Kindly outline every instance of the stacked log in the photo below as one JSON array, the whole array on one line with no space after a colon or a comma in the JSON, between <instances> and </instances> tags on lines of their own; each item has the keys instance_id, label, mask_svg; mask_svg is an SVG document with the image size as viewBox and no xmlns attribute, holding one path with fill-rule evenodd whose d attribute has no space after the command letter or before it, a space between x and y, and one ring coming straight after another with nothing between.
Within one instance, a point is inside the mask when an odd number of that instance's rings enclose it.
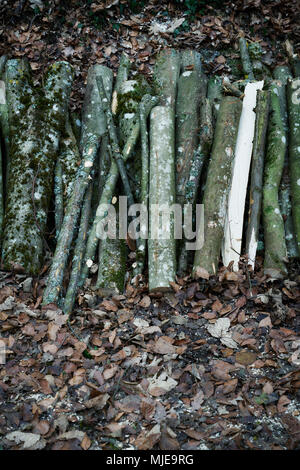
<instances>
[{"instance_id":1,"label":"stacked log","mask_svg":"<svg viewBox=\"0 0 300 470\"><path fill-rule=\"evenodd\" d=\"M110 68L99 65L90 66L81 117L69 111L69 103L73 74L71 66L63 61L51 64L40 88L34 85L28 60L0 58L0 170L0 227L3 270L39 275L45 262L50 263L42 304L57 303L68 315L73 311L78 290L90 284L96 272L95 288L101 296L123 292L127 279L136 282L147 273L149 292L154 293L168 291L176 281L176 276L208 277L217 274L220 261L229 269L238 270L241 256L246 254L250 268L255 269L260 236L264 243L264 270L273 280L287 276L289 259L300 256L300 123L299 119L300 87L297 58L290 45L286 44L290 65L274 68L273 80L255 81L257 67L252 64L245 38L239 39L244 80L234 83L227 77L208 77L204 74L200 51L164 49L158 54L151 82L135 72L127 55L122 55L116 81ZM115 216L114 237L104 235L110 209ZM204 242L193 251L187 247L192 235L201 240L204 234ZM203 219L192 217L198 204L203 204ZM140 207L144 208L139 218L133 219ZM54 207L54 217L49 215L50 207Z\"/></svg>"}]
</instances>

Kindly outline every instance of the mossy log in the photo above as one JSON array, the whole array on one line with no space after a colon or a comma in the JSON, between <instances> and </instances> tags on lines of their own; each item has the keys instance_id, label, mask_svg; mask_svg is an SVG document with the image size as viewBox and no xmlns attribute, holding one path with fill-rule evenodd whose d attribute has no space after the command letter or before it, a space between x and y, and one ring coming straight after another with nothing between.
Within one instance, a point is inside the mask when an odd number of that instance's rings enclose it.
<instances>
[{"instance_id":1,"label":"mossy log","mask_svg":"<svg viewBox=\"0 0 300 470\"><path fill-rule=\"evenodd\" d=\"M2 243L2 231L3 227L4 209L4 205L3 182L3 169L4 165L1 146L2 144L2 138L4 141L4 138L1 127L1 107L6 106L6 100L5 83L2 79L2 75L4 71L5 65L7 58L5 55L0 58L0 246Z\"/></svg>"},{"instance_id":2,"label":"mossy log","mask_svg":"<svg viewBox=\"0 0 300 470\"><path fill-rule=\"evenodd\" d=\"M199 124L200 106L206 94L207 81L205 76L199 74L199 71L194 69L183 72L180 76L178 82L178 90L176 104L176 196L177 202L183 205L185 197L187 183L189 179L191 166L193 160L199 144Z\"/></svg>"},{"instance_id":3,"label":"mossy log","mask_svg":"<svg viewBox=\"0 0 300 470\"><path fill-rule=\"evenodd\" d=\"M300 77L300 58L298 54L294 53L293 47L292 46L289 40L286 40L285 43L286 50L288 54L290 64L291 64L293 71L294 78L296 78Z\"/></svg>"},{"instance_id":4,"label":"mossy log","mask_svg":"<svg viewBox=\"0 0 300 470\"><path fill-rule=\"evenodd\" d=\"M129 72L131 67L131 63L129 58L127 54L123 52L121 56L119 65L117 75L113 92L112 97L112 106L111 106L113 115L114 114L116 114L119 100L119 94L123 83L128 80Z\"/></svg>"},{"instance_id":5,"label":"mossy log","mask_svg":"<svg viewBox=\"0 0 300 470\"><path fill-rule=\"evenodd\" d=\"M84 264L82 270L80 285L83 285L88 274L90 266L94 260L95 254L99 240L97 234L97 225L103 218L102 210L103 204L110 204L114 196L117 196L115 189L119 176L119 171L117 165L113 158L111 162L109 171L101 195L98 207L94 221L88 237ZM131 156L134 150L140 131L140 123L138 119L136 123L131 129L131 132L122 150L122 157L125 163ZM145 105L151 109L153 105L152 99Z\"/></svg>"},{"instance_id":6,"label":"mossy log","mask_svg":"<svg viewBox=\"0 0 300 470\"><path fill-rule=\"evenodd\" d=\"M193 49L185 49L187 50L182 50L180 54L180 69L182 73L189 70L193 70L197 71L200 77L202 76L203 72L201 54Z\"/></svg>"},{"instance_id":7,"label":"mossy log","mask_svg":"<svg viewBox=\"0 0 300 470\"><path fill-rule=\"evenodd\" d=\"M280 107L279 92L278 88L281 86L281 82L274 81L270 88L270 97L271 95L270 108L271 112L268 130L268 138L266 158L264 173L263 198L263 221L265 250L264 267L264 272L275 278L283 277L288 272L285 265L287 254L285 238L284 222L279 207L278 193L283 169L287 142L285 130Z\"/></svg>"},{"instance_id":8,"label":"mossy log","mask_svg":"<svg viewBox=\"0 0 300 470\"><path fill-rule=\"evenodd\" d=\"M248 80L253 80L255 79L252 66L251 60L248 52L248 48L247 41L242 36L239 40L239 44L241 59L242 64L244 73L246 78L250 79Z\"/></svg>"},{"instance_id":9,"label":"mossy log","mask_svg":"<svg viewBox=\"0 0 300 470\"><path fill-rule=\"evenodd\" d=\"M289 129L289 157L290 177L291 191L292 213L294 225L295 235L298 251L298 256L300 256L300 78L298 78L288 82L287 94L288 98Z\"/></svg>"},{"instance_id":10,"label":"mossy log","mask_svg":"<svg viewBox=\"0 0 300 470\"><path fill-rule=\"evenodd\" d=\"M222 91L222 80L219 76L215 76L210 78L209 77L207 88L207 98L210 102L212 104L214 125L215 124L222 99L223 96Z\"/></svg>"},{"instance_id":11,"label":"mossy log","mask_svg":"<svg viewBox=\"0 0 300 470\"><path fill-rule=\"evenodd\" d=\"M103 110L99 95L96 79L97 76L102 76L107 91L111 90L113 77L112 71L105 66L95 65L89 69L87 80L87 86L84 100L82 117L81 152L82 157L73 186L72 194L68 202L49 273L48 277L47 286L44 292L43 300L43 304L54 303L58 302L61 294L63 278L72 242L79 218L84 195L91 180L91 175L93 167L99 148L101 139L106 132L106 117Z\"/></svg>"},{"instance_id":12,"label":"mossy log","mask_svg":"<svg viewBox=\"0 0 300 470\"><path fill-rule=\"evenodd\" d=\"M269 91L258 91L256 110L256 117L254 138L253 145L250 182L249 211L248 223L246 237L246 252L248 255L248 264L254 268L258 241L260 221L262 198L263 176L266 142L266 137L269 118L269 108L270 98Z\"/></svg>"},{"instance_id":13,"label":"mossy log","mask_svg":"<svg viewBox=\"0 0 300 470\"><path fill-rule=\"evenodd\" d=\"M140 201L148 210L149 194L149 140L147 122L149 114L152 108L158 104L158 98L147 94L143 96L143 97L139 105L139 117L141 136L141 155L142 165L141 188L141 197ZM136 265L134 269L134 274L138 274L142 273L146 257L147 235L147 228L142 223L140 228L141 236L136 253Z\"/></svg>"},{"instance_id":14,"label":"mossy log","mask_svg":"<svg viewBox=\"0 0 300 470\"><path fill-rule=\"evenodd\" d=\"M43 259L44 234L46 226L49 205L51 197L55 163L61 132L65 122L73 75L71 66L66 62L56 62L49 67L42 92L38 93L32 88L29 73L29 66L22 60L13 59L8 61L6 65L6 77L10 135L10 154L9 177L7 188L7 198L3 244L3 265L5 269L35 274L39 272Z\"/></svg>"},{"instance_id":15,"label":"mossy log","mask_svg":"<svg viewBox=\"0 0 300 470\"><path fill-rule=\"evenodd\" d=\"M168 233L167 224L163 223L163 217L159 216L155 211L155 205L166 205L167 212L175 202L175 179L174 130L173 109L169 106L157 106L152 109L150 116L150 172L149 195L150 236L148 242L148 256L149 292L170 290L170 282L175 282L176 264L176 251L174 235L174 215L170 215L169 231Z\"/></svg>"},{"instance_id":16,"label":"mossy log","mask_svg":"<svg viewBox=\"0 0 300 470\"><path fill-rule=\"evenodd\" d=\"M139 103L144 95L152 92L151 87L143 77L137 76L134 80L127 80L120 86L119 97L119 104L117 109L121 148L123 147L134 129L139 126ZM135 201L139 203L140 199L141 171L141 155L140 146L137 146L132 159L127 160L126 167L127 172L131 177L132 184L131 185Z\"/></svg>"},{"instance_id":17,"label":"mossy log","mask_svg":"<svg viewBox=\"0 0 300 470\"><path fill-rule=\"evenodd\" d=\"M279 191L279 205L284 221L286 244L288 257L292 258L297 256L298 253L296 240L295 240L291 207L291 198L288 153L288 148L286 147L282 176ZM281 81L281 86L278 87L280 106L281 116L285 131L285 137L288 138L288 123L287 104L286 91L288 79L292 79L292 73L290 67L286 66L276 66L273 72L274 79Z\"/></svg>"},{"instance_id":18,"label":"mossy log","mask_svg":"<svg viewBox=\"0 0 300 470\"><path fill-rule=\"evenodd\" d=\"M93 191L93 182L90 182L89 186L84 197L84 200L81 211L81 216L79 228L73 255L71 272L68 286L64 302L63 309L64 313L70 315L72 312L76 297L77 292L77 288L80 277L81 270L88 230L89 227L91 208L92 195ZM96 184L95 180L94 184Z\"/></svg>"},{"instance_id":19,"label":"mossy log","mask_svg":"<svg viewBox=\"0 0 300 470\"><path fill-rule=\"evenodd\" d=\"M76 138L73 131L71 123L69 118L67 117L65 129L61 135L59 152L56 164L55 173L55 182L54 186L55 202L55 224L57 237L61 227L64 214L68 201L72 193L72 189L78 167L80 163L80 156Z\"/></svg>"},{"instance_id":20,"label":"mossy log","mask_svg":"<svg viewBox=\"0 0 300 470\"><path fill-rule=\"evenodd\" d=\"M126 249L125 240L118 237L114 238L107 238L99 241L99 255L98 274L96 288L100 290L100 295L105 296L123 292L125 283L126 265ZM117 223L117 233L118 231L118 221Z\"/></svg>"},{"instance_id":21,"label":"mossy log","mask_svg":"<svg viewBox=\"0 0 300 470\"><path fill-rule=\"evenodd\" d=\"M0 136L4 140L5 157L6 161L8 157L9 141L9 137L8 116L8 112L6 96L5 70L5 65L7 61L7 56L3 55L0 59ZM3 170L5 167L3 165Z\"/></svg>"},{"instance_id":22,"label":"mossy log","mask_svg":"<svg viewBox=\"0 0 300 470\"><path fill-rule=\"evenodd\" d=\"M235 147L242 105L241 101L237 98L228 96L223 98L218 114L215 130L213 144L209 166L203 201L204 207L204 246L195 252L193 274L196 278L200 269L203 268L210 274L216 274L218 267L221 245L224 232L224 225L227 206L227 202L232 174L232 164L234 157Z\"/></svg>"},{"instance_id":23,"label":"mossy log","mask_svg":"<svg viewBox=\"0 0 300 470\"><path fill-rule=\"evenodd\" d=\"M175 111L175 107L177 92L177 85L179 77L180 72L181 60L180 53L173 49L163 49L156 58L155 68L153 77L155 92L160 98L160 105L164 105L169 106Z\"/></svg>"}]
</instances>

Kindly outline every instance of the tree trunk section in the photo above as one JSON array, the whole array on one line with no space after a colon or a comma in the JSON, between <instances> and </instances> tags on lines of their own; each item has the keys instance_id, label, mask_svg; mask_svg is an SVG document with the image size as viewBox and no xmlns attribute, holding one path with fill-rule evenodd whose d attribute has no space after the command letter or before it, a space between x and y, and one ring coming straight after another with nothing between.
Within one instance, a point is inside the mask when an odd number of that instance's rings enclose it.
<instances>
[{"instance_id":1,"label":"tree trunk section","mask_svg":"<svg viewBox=\"0 0 300 470\"><path fill-rule=\"evenodd\" d=\"M55 175L55 184L54 188L55 196L55 209L56 231L57 237L61 227L65 211L69 198L71 197L73 184L75 179L77 170L80 163L80 156L76 138L73 132L69 117L67 118L65 130L61 136L59 154L56 164Z\"/></svg>"},{"instance_id":2,"label":"tree trunk section","mask_svg":"<svg viewBox=\"0 0 300 470\"><path fill-rule=\"evenodd\" d=\"M246 236L246 252L248 255L248 264L254 268L257 248L261 213L263 179L263 177L267 131L269 118L269 112L270 96L268 91L258 91L255 128L253 147L251 169L250 183L249 212L248 224Z\"/></svg>"},{"instance_id":3,"label":"tree trunk section","mask_svg":"<svg viewBox=\"0 0 300 470\"><path fill-rule=\"evenodd\" d=\"M177 91L177 85L179 77L180 71L181 60L180 55L176 50L172 49L164 49L157 55L154 73L153 77L155 89L156 94L160 97L160 105L164 106L168 106L175 110L176 99Z\"/></svg>"},{"instance_id":4,"label":"tree trunk section","mask_svg":"<svg viewBox=\"0 0 300 470\"><path fill-rule=\"evenodd\" d=\"M283 171L279 191L279 206L284 220L286 244L288 257L292 258L297 256L297 244L294 235L293 222L291 210L290 178L289 173L288 148L286 148ZM287 66L276 66L273 73L275 79L280 81L282 86L278 87L281 116L285 131L285 137L288 138L288 125L287 102L286 91L288 79L292 79L292 74L290 68Z\"/></svg>"},{"instance_id":5,"label":"tree trunk section","mask_svg":"<svg viewBox=\"0 0 300 470\"><path fill-rule=\"evenodd\" d=\"M150 237L148 241L149 292L170 290L170 282L175 282L176 264L176 251L174 235L174 217L170 216L170 229L168 238L162 240L162 236L166 234L166 226L160 222L161 217L155 216L155 210L154 205L160 205L165 204L168 210L175 202L174 129L173 111L171 107L163 106L157 106L152 109L150 116L150 174L149 195Z\"/></svg>"},{"instance_id":6,"label":"tree trunk section","mask_svg":"<svg viewBox=\"0 0 300 470\"><path fill-rule=\"evenodd\" d=\"M239 40L240 53L243 69L245 76L245 78L247 78L250 80L255 80L251 60L248 51L248 47L245 38L241 37Z\"/></svg>"},{"instance_id":7,"label":"tree trunk section","mask_svg":"<svg viewBox=\"0 0 300 470\"><path fill-rule=\"evenodd\" d=\"M80 276L85 247L89 225L90 220L91 204L93 189L93 185L91 181L86 192L83 203L81 213L81 218L72 261L72 266L70 278L65 298L63 309L64 313L70 315L72 312L76 297L78 284Z\"/></svg>"},{"instance_id":8,"label":"tree trunk section","mask_svg":"<svg viewBox=\"0 0 300 470\"><path fill-rule=\"evenodd\" d=\"M81 148L82 160L77 172L73 187L72 195L68 202L57 243L48 278L47 286L44 293L43 300L43 304L53 303L57 303L61 293L63 277L72 242L80 214L83 198L91 179L91 173L98 151L101 139L106 131L106 119L100 99L96 79L97 76L103 76L105 87L110 91L112 84L113 74L111 70L104 66L97 65L90 68L88 73L87 84L83 108L81 143Z\"/></svg>"},{"instance_id":9,"label":"tree trunk section","mask_svg":"<svg viewBox=\"0 0 300 470\"><path fill-rule=\"evenodd\" d=\"M234 97L224 97L219 110L216 125L210 163L208 169L208 174L205 188L203 201L204 207L204 233L205 241L203 246L195 252L193 274L196 278L203 267L210 274L216 274L218 267L221 245L223 237L228 195L232 176L232 163L234 159L234 155L242 104L238 98Z\"/></svg>"},{"instance_id":10,"label":"tree trunk section","mask_svg":"<svg viewBox=\"0 0 300 470\"><path fill-rule=\"evenodd\" d=\"M216 122L218 113L222 99L223 96L222 91L222 81L220 77L217 76L209 78L207 88L207 99L209 100L212 105L213 113L213 117L214 125Z\"/></svg>"},{"instance_id":11,"label":"tree trunk section","mask_svg":"<svg viewBox=\"0 0 300 470\"><path fill-rule=\"evenodd\" d=\"M292 209L292 213L294 225L295 235L298 251L298 256L300 256L300 78L298 78L288 82L288 102L289 124L289 153L290 175L291 191Z\"/></svg>"},{"instance_id":12,"label":"tree trunk section","mask_svg":"<svg viewBox=\"0 0 300 470\"><path fill-rule=\"evenodd\" d=\"M39 273L43 260L43 245L49 205L51 197L55 163L58 149L61 130L65 123L72 80L72 68L67 62L58 62L51 65L46 76L43 94L37 95L30 85L29 70L24 61L9 60L6 67L6 76L10 134L11 138L10 147L10 160L3 246L3 264L5 269L35 274Z\"/></svg>"},{"instance_id":13,"label":"tree trunk section","mask_svg":"<svg viewBox=\"0 0 300 470\"><path fill-rule=\"evenodd\" d=\"M282 278L287 272L285 264L287 253L285 239L284 223L279 208L278 192L283 170L286 147L286 134L280 108L279 92L278 88L283 85L279 82L273 82L271 86L271 99L270 106L271 112L268 131L268 139L266 159L264 173L263 200L263 218L265 249L264 272L274 278Z\"/></svg>"}]
</instances>

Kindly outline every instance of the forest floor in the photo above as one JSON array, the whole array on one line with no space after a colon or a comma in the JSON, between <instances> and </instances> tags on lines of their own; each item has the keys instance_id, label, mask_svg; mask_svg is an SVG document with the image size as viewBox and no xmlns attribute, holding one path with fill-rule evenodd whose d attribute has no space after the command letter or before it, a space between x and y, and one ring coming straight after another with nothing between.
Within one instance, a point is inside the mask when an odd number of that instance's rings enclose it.
<instances>
[{"instance_id":1,"label":"forest floor","mask_svg":"<svg viewBox=\"0 0 300 470\"><path fill-rule=\"evenodd\" d=\"M273 450L300 449L300 320L300 289L299 262L289 262L289 274L285 280L272 281L263 275L262 260L259 256L256 272L250 272L244 260L237 274L222 267L217 276L196 281L186 277L173 284L173 292L165 295L149 295L144 278L127 284L124 294L106 298L90 287L79 293L77 307L70 320L54 305L40 306L47 277L46 265L37 279L0 271L0 336L6 339L5 363L0 368L0 449L178 449L182 450L219 449L254 449ZM259 41L266 52L264 59L269 67L287 62L283 44L288 37L298 51L300 34L297 22L297 1L288 2L251 0L231 3L221 11L205 7L193 18L172 1L130 2L132 9L137 2L144 5L140 11L129 10L123 1L107 1L105 10L101 9L103 2L62 2L30 0L26 2L5 1L0 4L0 53L15 57L28 56L37 83L50 62L63 59L73 64L76 74L71 103L73 109L79 110L83 97L87 68L94 63L108 65L116 71L122 50L127 52L140 72L150 75L155 55L159 49L166 46L213 50L204 65L208 74L233 74L232 65L237 64L235 75L242 72L239 64L238 37L244 34L250 41Z\"/></svg>"}]
</instances>

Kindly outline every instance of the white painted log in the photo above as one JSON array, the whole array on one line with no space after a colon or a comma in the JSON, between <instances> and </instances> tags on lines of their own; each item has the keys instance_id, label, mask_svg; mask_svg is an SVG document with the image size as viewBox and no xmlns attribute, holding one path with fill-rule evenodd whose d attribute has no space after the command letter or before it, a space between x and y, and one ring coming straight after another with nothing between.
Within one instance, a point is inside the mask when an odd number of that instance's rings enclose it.
<instances>
[{"instance_id":1,"label":"white painted log","mask_svg":"<svg viewBox=\"0 0 300 470\"><path fill-rule=\"evenodd\" d=\"M240 119L233 166L233 173L230 192L229 193L228 205L225 223L224 237L222 247L222 260L224 265L228 266L231 261L234 261L233 270L238 270L238 263L240 256L242 239L244 212L246 195L252 151L255 125L255 111L257 90L262 90L265 81L248 83L245 89L245 95L243 101L243 106Z\"/></svg>"}]
</instances>

